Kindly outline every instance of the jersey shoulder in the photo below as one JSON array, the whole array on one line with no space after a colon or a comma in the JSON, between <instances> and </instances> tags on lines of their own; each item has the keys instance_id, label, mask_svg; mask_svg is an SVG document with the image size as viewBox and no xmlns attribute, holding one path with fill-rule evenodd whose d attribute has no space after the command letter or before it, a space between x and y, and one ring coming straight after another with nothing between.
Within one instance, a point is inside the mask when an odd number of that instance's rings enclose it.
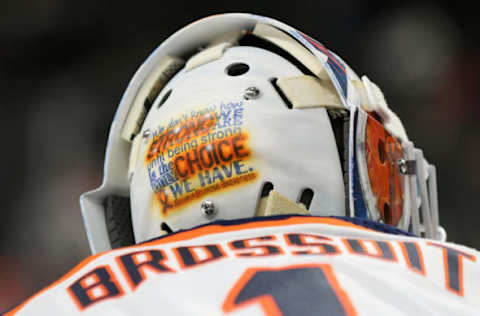
<instances>
[{"instance_id":1,"label":"jersey shoulder","mask_svg":"<svg viewBox=\"0 0 480 316\"><path fill-rule=\"evenodd\" d=\"M471 266L480 256L475 250L456 245L425 240L387 225L357 219L333 217L319 217L292 215L260 218L219 221L166 235L143 243L98 254L87 258L65 276L5 315L31 315L40 313L79 315L96 315L107 314L116 309L127 310L138 309L138 315L143 315L138 308L150 308L164 298L163 308L177 314L189 314L188 305L172 299L172 293L177 291L180 298L188 287L190 292L197 288L196 295L192 300L198 300L197 304L213 307L223 307L225 313L237 306L235 302L238 293L230 291L248 281L242 276L265 278L280 282L283 276L305 278L300 283L315 285L305 276L325 277L327 281L348 288L345 293L356 295L354 289L348 285L360 281L369 283L380 280L387 287L415 286L423 292L442 287L459 297L476 295L480 289L475 285L480 279L480 268ZM202 297L205 280L209 280L209 290L219 294ZM364 304L353 300L344 306L361 309ZM393 271L401 277L391 277L375 271ZM380 299L387 291L379 290L374 299ZM282 295L281 290L285 286L279 283L277 295ZM376 277L368 281L368 274ZM336 280L336 273L342 277ZM212 310L210 315L219 313ZM465 277L472 279L464 282Z\"/></svg>"}]
</instances>

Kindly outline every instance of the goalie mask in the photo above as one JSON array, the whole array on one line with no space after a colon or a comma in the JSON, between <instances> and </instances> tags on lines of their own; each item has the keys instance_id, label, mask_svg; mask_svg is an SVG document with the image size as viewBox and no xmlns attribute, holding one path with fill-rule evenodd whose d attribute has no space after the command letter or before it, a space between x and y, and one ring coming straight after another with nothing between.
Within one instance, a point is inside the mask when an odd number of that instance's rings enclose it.
<instances>
[{"instance_id":1,"label":"goalie mask","mask_svg":"<svg viewBox=\"0 0 480 316\"><path fill-rule=\"evenodd\" d=\"M359 78L341 59L318 42L288 26L272 19L246 14L224 14L203 19L184 28L167 39L145 62L136 73L123 96L111 127L107 149L103 183L99 189L81 195L81 206L91 248L93 253L145 241L164 234L221 219L233 219L293 213L322 216L344 216L364 218L385 223L430 238L445 239L445 234L438 223L435 170L409 140L400 121L388 107L379 88L365 77Z\"/></svg>"}]
</instances>

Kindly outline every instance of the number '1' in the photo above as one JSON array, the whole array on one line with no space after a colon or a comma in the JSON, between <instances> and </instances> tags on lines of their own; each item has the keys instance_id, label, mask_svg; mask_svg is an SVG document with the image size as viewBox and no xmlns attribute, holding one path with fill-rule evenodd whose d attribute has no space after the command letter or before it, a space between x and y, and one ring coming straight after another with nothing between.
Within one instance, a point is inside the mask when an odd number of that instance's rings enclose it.
<instances>
[{"instance_id":1,"label":"number '1'","mask_svg":"<svg viewBox=\"0 0 480 316\"><path fill-rule=\"evenodd\" d=\"M353 316L357 314L346 292L342 289L329 264L301 264L274 268L266 267L248 268L237 281L228 294L222 306L225 313L256 303L260 304L265 314L269 316L296 316L301 315L308 316L312 315Z\"/></svg>"}]
</instances>

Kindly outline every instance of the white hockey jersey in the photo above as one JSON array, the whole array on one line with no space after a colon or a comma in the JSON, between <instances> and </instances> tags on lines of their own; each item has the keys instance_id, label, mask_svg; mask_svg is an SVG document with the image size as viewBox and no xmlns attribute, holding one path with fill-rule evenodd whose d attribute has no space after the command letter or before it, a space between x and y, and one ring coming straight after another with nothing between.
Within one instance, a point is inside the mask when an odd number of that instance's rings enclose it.
<instances>
[{"instance_id":1,"label":"white hockey jersey","mask_svg":"<svg viewBox=\"0 0 480 316\"><path fill-rule=\"evenodd\" d=\"M345 219L293 215L232 221L221 221L168 235L142 244L106 252L88 258L59 280L4 315L136 315L331 315L480 315L480 253L470 248L448 243L376 231L372 222L360 226Z\"/></svg>"}]
</instances>

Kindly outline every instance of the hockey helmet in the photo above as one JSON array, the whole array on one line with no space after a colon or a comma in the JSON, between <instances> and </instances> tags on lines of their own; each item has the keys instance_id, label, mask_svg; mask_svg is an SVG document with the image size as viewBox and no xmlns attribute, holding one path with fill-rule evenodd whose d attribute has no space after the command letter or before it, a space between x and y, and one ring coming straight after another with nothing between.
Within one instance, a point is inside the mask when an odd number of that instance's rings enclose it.
<instances>
[{"instance_id":1,"label":"hockey helmet","mask_svg":"<svg viewBox=\"0 0 480 316\"><path fill-rule=\"evenodd\" d=\"M81 206L90 246L93 253L145 241L163 234L192 227L219 219L233 219L289 213L359 217L381 222L431 238L445 239L445 234L438 222L435 169L411 143L400 120L388 107L380 89L366 77L359 78L344 61L317 41L291 27L272 19L248 14L224 14L203 19L187 26L170 37L152 53L135 74L123 96L111 127L106 153L103 182L99 188L81 195Z\"/></svg>"}]
</instances>

